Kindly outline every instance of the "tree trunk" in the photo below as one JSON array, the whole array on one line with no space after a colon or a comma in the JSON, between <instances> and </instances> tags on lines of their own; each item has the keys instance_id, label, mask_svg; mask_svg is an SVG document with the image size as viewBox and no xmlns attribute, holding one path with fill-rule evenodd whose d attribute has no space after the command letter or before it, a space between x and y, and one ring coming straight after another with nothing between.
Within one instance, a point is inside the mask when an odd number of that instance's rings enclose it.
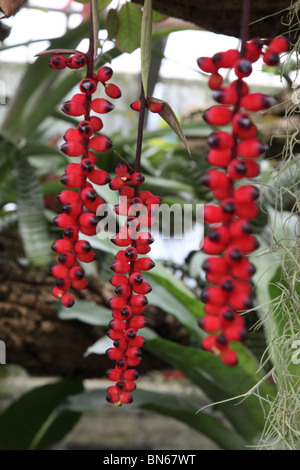
<instances>
[{"instance_id":1,"label":"tree trunk","mask_svg":"<svg viewBox=\"0 0 300 470\"><path fill-rule=\"evenodd\" d=\"M153 0L153 8L158 11L172 17L181 19L195 24L203 29L217 33L236 37L240 37L240 28L243 0L210 0L209 2L205 0ZM251 4L250 31L250 37L274 37L281 34L286 34L288 29L290 6L298 2L295 0L277 0L270 2L270 0L252 0ZM137 3L143 4L145 0L133 0ZM297 38L298 32L294 32L293 37ZM296 17L294 21L294 27L297 22ZM293 25L290 25L291 30Z\"/></svg>"},{"instance_id":2,"label":"tree trunk","mask_svg":"<svg viewBox=\"0 0 300 470\"><path fill-rule=\"evenodd\" d=\"M16 246L16 239L0 236L0 254L5 257L0 258L0 340L4 341L6 346L6 364L18 364L33 375L54 376L79 379L103 376L108 368L113 367L113 362L104 356L94 355L84 357L85 350L105 334L104 329L77 321L70 321L60 320L57 316L57 302L51 292L54 285L54 278L49 273L30 267L24 267L11 257L7 257L9 250L8 244L15 252ZM152 327L165 337L185 342L188 336L177 324L172 317L153 307L148 306L147 313ZM105 306L107 301L114 293L111 284L103 283L99 278L89 277L89 288L76 294L80 297L96 304ZM167 366L143 349L143 358L140 368L141 373Z\"/></svg>"}]
</instances>

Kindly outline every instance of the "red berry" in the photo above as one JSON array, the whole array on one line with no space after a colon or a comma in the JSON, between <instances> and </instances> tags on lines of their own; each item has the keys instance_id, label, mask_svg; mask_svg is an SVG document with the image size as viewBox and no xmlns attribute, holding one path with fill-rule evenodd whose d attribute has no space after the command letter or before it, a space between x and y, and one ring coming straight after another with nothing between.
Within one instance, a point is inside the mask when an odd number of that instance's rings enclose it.
<instances>
[{"instance_id":1,"label":"red berry","mask_svg":"<svg viewBox=\"0 0 300 470\"><path fill-rule=\"evenodd\" d=\"M121 91L119 87L116 85L111 83L105 85L105 92L109 97L113 99L117 99L121 97Z\"/></svg>"},{"instance_id":2,"label":"red berry","mask_svg":"<svg viewBox=\"0 0 300 470\"><path fill-rule=\"evenodd\" d=\"M152 269L155 265L155 264L150 258L144 257L145 258L140 258L135 261L134 264L134 270L137 271L147 271Z\"/></svg>"},{"instance_id":3,"label":"red berry","mask_svg":"<svg viewBox=\"0 0 300 470\"><path fill-rule=\"evenodd\" d=\"M82 290L86 289L88 284L87 285L87 281L85 278L80 280L75 280L71 281L72 288L76 289L77 290Z\"/></svg>"},{"instance_id":4,"label":"red berry","mask_svg":"<svg viewBox=\"0 0 300 470\"><path fill-rule=\"evenodd\" d=\"M108 380L113 381L118 381L120 379L121 375L121 371L113 368L106 371L106 375L108 379Z\"/></svg>"},{"instance_id":5,"label":"red berry","mask_svg":"<svg viewBox=\"0 0 300 470\"><path fill-rule=\"evenodd\" d=\"M120 395L120 401L125 404L129 404L132 403L133 399L132 393L131 395L129 392L122 392Z\"/></svg>"},{"instance_id":6,"label":"red berry","mask_svg":"<svg viewBox=\"0 0 300 470\"><path fill-rule=\"evenodd\" d=\"M231 267L231 269L232 275L240 279L248 279L252 277L255 274L256 270L255 266L251 263L245 258L237 265Z\"/></svg>"},{"instance_id":7,"label":"red berry","mask_svg":"<svg viewBox=\"0 0 300 470\"><path fill-rule=\"evenodd\" d=\"M49 64L53 69L60 70L65 68L67 64L67 59L62 55L58 54L58 55L51 57L49 61Z\"/></svg>"},{"instance_id":8,"label":"red berry","mask_svg":"<svg viewBox=\"0 0 300 470\"><path fill-rule=\"evenodd\" d=\"M234 140L232 134L229 133L224 131L219 130L215 130L209 136L207 141L210 147L214 149L224 150L227 149L232 149L234 145Z\"/></svg>"},{"instance_id":9,"label":"red berry","mask_svg":"<svg viewBox=\"0 0 300 470\"><path fill-rule=\"evenodd\" d=\"M89 95L94 94L97 88L97 84L95 80L88 78L84 78L80 83L79 87L81 92L87 94L85 95Z\"/></svg>"},{"instance_id":10,"label":"red berry","mask_svg":"<svg viewBox=\"0 0 300 470\"><path fill-rule=\"evenodd\" d=\"M251 234L248 234L234 239L234 244L239 247L244 254L246 254L250 253L254 251L259 247L259 243L256 237Z\"/></svg>"},{"instance_id":11,"label":"red berry","mask_svg":"<svg viewBox=\"0 0 300 470\"><path fill-rule=\"evenodd\" d=\"M279 54L288 50L289 48L289 40L285 37L282 36L275 38L271 41L269 46L271 50L277 52L275 53Z\"/></svg>"},{"instance_id":12,"label":"red berry","mask_svg":"<svg viewBox=\"0 0 300 470\"><path fill-rule=\"evenodd\" d=\"M58 240L56 240L52 245L51 247L53 251L54 251L57 253L62 253L71 251L73 247L72 243L70 241L62 239Z\"/></svg>"},{"instance_id":13,"label":"red berry","mask_svg":"<svg viewBox=\"0 0 300 470\"><path fill-rule=\"evenodd\" d=\"M235 89L236 92L241 96L243 96L249 93L249 87L246 82L241 79L237 79L232 82L231 83L229 86Z\"/></svg>"},{"instance_id":14,"label":"red berry","mask_svg":"<svg viewBox=\"0 0 300 470\"><path fill-rule=\"evenodd\" d=\"M266 151L267 151L269 147L257 138L252 138L250 139L246 139L242 141L238 144L237 151L237 153L241 156L245 158L257 158Z\"/></svg>"},{"instance_id":15,"label":"red berry","mask_svg":"<svg viewBox=\"0 0 300 470\"><path fill-rule=\"evenodd\" d=\"M136 101L132 103L131 102L130 106L133 110L139 112L141 107L141 103L140 101Z\"/></svg>"},{"instance_id":16,"label":"red berry","mask_svg":"<svg viewBox=\"0 0 300 470\"><path fill-rule=\"evenodd\" d=\"M220 328L221 324L220 320L217 316L211 315L205 315L198 320L198 324L200 328L207 332L216 332L221 329Z\"/></svg>"},{"instance_id":17,"label":"red berry","mask_svg":"<svg viewBox=\"0 0 300 470\"><path fill-rule=\"evenodd\" d=\"M56 216L53 220L53 223L58 226L56 227L62 228L66 228L71 225L75 225L75 219L72 217L68 215L63 213Z\"/></svg>"},{"instance_id":18,"label":"red berry","mask_svg":"<svg viewBox=\"0 0 300 470\"><path fill-rule=\"evenodd\" d=\"M72 241L76 241L78 238L79 231L77 226L70 226L66 228L63 233L63 238Z\"/></svg>"},{"instance_id":19,"label":"red berry","mask_svg":"<svg viewBox=\"0 0 300 470\"><path fill-rule=\"evenodd\" d=\"M238 180L246 177L247 178L251 178L255 177L259 175L260 169L259 165L253 160L244 160L236 158L231 161L227 168L228 174L233 180Z\"/></svg>"},{"instance_id":20,"label":"red berry","mask_svg":"<svg viewBox=\"0 0 300 470\"><path fill-rule=\"evenodd\" d=\"M272 97L268 95L266 95L262 93L252 93L244 96L241 101L241 106L245 108L246 110L254 112L255 111L259 111L268 109L276 103L276 100Z\"/></svg>"},{"instance_id":21,"label":"red berry","mask_svg":"<svg viewBox=\"0 0 300 470\"><path fill-rule=\"evenodd\" d=\"M108 173L105 170L95 169L93 171L89 173L88 178L89 176L89 180L98 185L104 185L110 182L110 177Z\"/></svg>"},{"instance_id":22,"label":"red berry","mask_svg":"<svg viewBox=\"0 0 300 470\"><path fill-rule=\"evenodd\" d=\"M219 68L232 68L236 62L239 58L239 51L236 49L230 49L226 51L214 54L212 58L213 63Z\"/></svg>"},{"instance_id":23,"label":"red berry","mask_svg":"<svg viewBox=\"0 0 300 470\"><path fill-rule=\"evenodd\" d=\"M211 149L206 155L206 159L207 161L210 165L222 168L226 168L231 160L232 154L231 150L227 149L222 150L216 149Z\"/></svg>"},{"instance_id":24,"label":"red berry","mask_svg":"<svg viewBox=\"0 0 300 470\"><path fill-rule=\"evenodd\" d=\"M110 265L110 269L116 273L120 274L124 274L129 272L130 268L130 264L128 262L117 260L116 260Z\"/></svg>"},{"instance_id":25,"label":"red berry","mask_svg":"<svg viewBox=\"0 0 300 470\"><path fill-rule=\"evenodd\" d=\"M201 299L204 303L208 303L207 302L219 305L224 305L226 302L226 295L219 286L209 286L204 288L201 294Z\"/></svg>"},{"instance_id":26,"label":"red berry","mask_svg":"<svg viewBox=\"0 0 300 470\"><path fill-rule=\"evenodd\" d=\"M68 269L64 266L60 264L57 264L51 267L51 275L56 278L68 277Z\"/></svg>"},{"instance_id":27,"label":"red berry","mask_svg":"<svg viewBox=\"0 0 300 470\"><path fill-rule=\"evenodd\" d=\"M222 75L216 72L214 73L212 73L209 79L208 84L209 88L213 90L216 90L222 87L223 79Z\"/></svg>"},{"instance_id":28,"label":"red berry","mask_svg":"<svg viewBox=\"0 0 300 470\"><path fill-rule=\"evenodd\" d=\"M69 273L70 279L73 280L80 280L84 278L85 274L85 272L83 268L79 266L74 266L70 269Z\"/></svg>"},{"instance_id":29,"label":"red berry","mask_svg":"<svg viewBox=\"0 0 300 470\"><path fill-rule=\"evenodd\" d=\"M236 352L229 348L227 348L223 350L220 355L220 358L222 362L229 366L234 366L238 364L238 358Z\"/></svg>"},{"instance_id":30,"label":"red berry","mask_svg":"<svg viewBox=\"0 0 300 470\"><path fill-rule=\"evenodd\" d=\"M227 271L227 265L224 259L225 258L217 257L208 257L204 262L202 265L202 269L209 273L218 273L224 275Z\"/></svg>"},{"instance_id":31,"label":"red berry","mask_svg":"<svg viewBox=\"0 0 300 470\"><path fill-rule=\"evenodd\" d=\"M82 140L83 137L91 137L94 131L94 128L91 122L92 121L83 120L85 121L82 121L78 124L77 129Z\"/></svg>"},{"instance_id":32,"label":"red berry","mask_svg":"<svg viewBox=\"0 0 300 470\"><path fill-rule=\"evenodd\" d=\"M114 347L110 347L112 348L107 349L105 353L109 358L109 359L113 360L117 360L122 358L123 356L123 352L118 349ZM113 321L109 323L113 323L114 322L116 326L116 324L117 320L113 320ZM121 321L120 321L123 325L124 327L124 323Z\"/></svg>"},{"instance_id":33,"label":"red berry","mask_svg":"<svg viewBox=\"0 0 300 470\"><path fill-rule=\"evenodd\" d=\"M95 98L91 103L91 109L96 112L102 114L108 113L108 112L112 111L115 107L112 103L107 100L103 98Z\"/></svg>"},{"instance_id":34,"label":"red berry","mask_svg":"<svg viewBox=\"0 0 300 470\"><path fill-rule=\"evenodd\" d=\"M216 105L206 110L203 114L203 119L209 124L215 126L220 126L228 124L231 120L232 116L232 112L230 108L220 105L221 106Z\"/></svg>"},{"instance_id":35,"label":"red berry","mask_svg":"<svg viewBox=\"0 0 300 470\"><path fill-rule=\"evenodd\" d=\"M81 53L76 53L68 59L68 61L67 66L71 69L77 69L81 68L85 66L87 62L87 59L85 55Z\"/></svg>"},{"instance_id":36,"label":"red berry","mask_svg":"<svg viewBox=\"0 0 300 470\"><path fill-rule=\"evenodd\" d=\"M142 184L145 180L145 176L140 173L136 172L131 175L131 182L134 186Z\"/></svg>"},{"instance_id":37,"label":"red berry","mask_svg":"<svg viewBox=\"0 0 300 470\"><path fill-rule=\"evenodd\" d=\"M234 194L234 198L237 202L242 203L247 203L255 201L259 196L259 190L256 186L252 185L244 185L235 189Z\"/></svg>"},{"instance_id":38,"label":"red berry","mask_svg":"<svg viewBox=\"0 0 300 470\"><path fill-rule=\"evenodd\" d=\"M233 105L237 103L238 98L238 94L235 88L229 86L227 87L220 88L218 89L213 91L212 96L214 100L221 104L226 105Z\"/></svg>"},{"instance_id":39,"label":"red berry","mask_svg":"<svg viewBox=\"0 0 300 470\"><path fill-rule=\"evenodd\" d=\"M82 142L83 140L83 136L79 133L77 129L72 129L72 128L67 130L63 137L65 141L73 141Z\"/></svg>"},{"instance_id":40,"label":"red berry","mask_svg":"<svg viewBox=\"0 0 300 470\"><path fill-rule=\"evenodd\" d=\"M62 104L61 108L64 113L68 115L75 116L80 116L84 114L85 110L85 108L83 104L77 101L71 100Z\"/></svg>"},{"instance_id":41,"label":"red berry","mask_svg":"<svg viewBox=\"0 0 300 470\"><path fill-rule=\"evenodd\" d=\"M248 115L247 115L243 113L237 113L233 118L232 125L233 131L237 136L238 138L243 139L248 139L256 137L257 133L257 131L256 127L251 120Z\"/></svg>"},{"instance_id":42,"label":"red berry","mask_svg":"<svg viewBox=\"0 0 300 470\"><path fill-rule=\"evenodd\" d=\"M200 182L204 185L213 190L217 188L226 188L229 186L230 182L229 178L227 174L218 170L209 170L205 172L205 174L200 178Z\"/></svg>"},{"instance_id":43,"label":"red berry","mask_svg":"<svg viewBox=\"0 0 300 470\"><path fill-rule=\"evenodd\" d=\"M145 316L135 316L131 318L129 322L129 328L133 328L134 330L138 330L144 328L146 325L147 327L148 322Z\"/></svg>"},{"instance_id":44,"label":"red berry","mask_svg":"<svg viewBox=\"0 0 300 470\"><path fill-rule=\"evenodd\" d=\"M62 296L62 303L65 307L69 308L73 306L75 302L75 300L73 296L69 294L66 294Z\"/></svg>"},{"instance_id":45,"label":"red berry","mask_svg":"<svg viewBox=\"0 0 300 470\"><path fill-rule=\"evenodd\" d=\"M216 73L218 69L217 65L213 62L212 58L208 57L201 57L197 59L197 63L199 67L203 72L210 73Z\"/></svg>"},{"instance_id":46,"label":"red berry","mask_svg":"<svg viewBox=\"0 0 300 470\"><path fill-rule=\"evenodd\" d=\"M246 219L241 218L232 221L229 227L229 230L230 236L235 238L242 237L247 234L252 233L253 229L253 227L251 223Z\"/></svg>"},{"instance_id":47,"label":"red berry","mask_svg":"<svg viewBox=\"0 0 300 470\"><path fill-rule=\"evenodd\" d=\"M95 116L91 116L90 119L90 124L92 125L93 129L95 132L99 132L103 127L103 123L101 119L99 117Z\"/></svg>"},{"instance_id":48,"label":"red berry","mask_svg":"<svg viewBox=\"0 0 300 470\"><path fill-rule=\"evenodd\" d=\"M229 301L230 305L236 310L241 311L252 308L253 304L251 298L246 294L242 292L237 292L239 293L234 293L230 296Z\"/></svg>"},{"instance_id":49,"label":"red berry","mask_svg":"<svg viewBox=\"0 0 300 470\"><path fill-rule=\"evenodd\" d=\"M100 82L104 83L109 80L112 76L113 75L113 71L110 67L106 66L102 66L97 72L97 77Z\"/></svg>"},{"instance_id":50,"label":"red berry","mask_svg":"<svg viewBox=\"0 0 300 470\"><path fill-rule=\"evenodd\" d=\"M252 72L252 65L250 61L244 58L240 58L235 62L234 69L236 76L241 79L241 78L248 77Z\"/></svg>"},{"instance_id":51,"label":"red berry","mask_svg":"<svg viewBox=\"0 0 300 470\"><path fill-rule=\"evenodd\" d=\"M269 47L263 55L263 61L266 65L270 66L274 66L278 64L280 59L279 55L275 50L270 47Z\"/></svg>"},{"instance_id":52,"label":"red berry","mask_svg":"<svg viewBox=\"0 0 300 470\"><path fill-rule=\"evenodd\" d=\"M63 204L67 203L68 202L79 202L80 200L79 194L77 192L68 190L63 190L57 197L59 201Z\"/></svg>"},{"instance_id":53,"label":"red berry","mask_svg":"<svg viewBox=\"0 0 300 470\"><path fill-rule=\"evenodd\" d=\"M255 202L251 202L247 203L236 203L236 216L250 220L256 218L259 214L259 208Z\"/></svg>"},{"instance_id":54,"label":"red berry","mask_svg":"<svg viewBox=\"0 0 300 470\"><path fill-rule=\"evenodd\" d=\"M89 142L89 147L93 150L99 152L105 152L109 150L113 145L112 141L107 137L105 136L94 136L96 137L92 137Z\"/></svg>"},{"instance_id":55,"label":"red berry","mask_svg":"<svg viewBox=\"0 0 300 470\"><path fill-rule=\"evenodd\" d=\"M62 152L69 156L73 157L77 157L83 154L84 149L81 143L80 143L76 141L67 141L66 143L62 144L62 146L60 148Z\"/></svg>"},{"instance_id":56,"label":"red berry","mask_svg":"<svg viewBox=\"0 0 300 470\"><path fill-rule=\"evenodd\" d=\"M154 102L150 100L151 101L147 101L146 108L150 111L154 113L160 113L164 108L164 103Z\"/></svg>"},{"instance_id":57,"label":"red berry","mask_svg":"<svg viewBox=\"0 0 300 470\"><path fill-rule=\"evenodd\" d=\"M212 351L215 349L216 345L216 335L209 335L202 340L201 345L202 349L203 349L206 351Z\"/></svg>"}]
</instances>

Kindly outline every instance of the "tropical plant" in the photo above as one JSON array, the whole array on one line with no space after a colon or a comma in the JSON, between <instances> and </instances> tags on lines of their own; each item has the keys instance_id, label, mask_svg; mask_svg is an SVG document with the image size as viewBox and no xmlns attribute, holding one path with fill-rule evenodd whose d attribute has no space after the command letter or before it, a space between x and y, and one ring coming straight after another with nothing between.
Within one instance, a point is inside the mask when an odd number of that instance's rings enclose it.
<instances>
[{"instance_id":1,"label":"tropical plant","mask_svg":"<svg viewBox=\"0 0 300 470\"><path fill-rule=\"evenodd\" d=\"M148 301L176 319L189 333L189 346L183 345L161 337L149 327L142 330L146 341L144 348L184 374L188 381L199 387L220 414L213 413L210 407L200 410L196 401L170 394L138 389L134 391L133 406L149 409L179 420L207 436L223 449L242 449L283 445L295 448L295 436L298 432L296 411L290 409L298 389L297 362L290 352L297 339L297 318L299 289L297 271L297 245L293 243L297 232L297 163L293 160L266 178L264 173L258 183L263 189L262 193L260 223L253 225L261 245L260 253L251 255L258 269L254 278L256 311L247 313L254 328L257 320L263 323L265 334L260 352L255 351L255 334L250 333L249 344L234 343L232 347L239 358L238 365L229 368L216 357L202 350L200 345L206 335L198 326L199 319L204 316L203 304L199 299L199 293L207 284L200 270L204 254L197 252L191 254L180 271L197 282L197 289L193 290L166 267L164 263L156 262L155 269L143 274L143 281L152 286L152 291L147 293ZM49 223L55 213L45 206L45 195L57 194L62 189L58 177L69 162L69 155L64 155L51 143L61 125L78 125L77 119L55 110L59 103L69 95L84 77L77 70L65 68L58 73L47 66L49 57L41 57L28 67L20 87L10 103L1 128L1 161L0 194L2 210L2 226L17 223L26 255L31 263L43 269L48 267L51 257L49 248L58 231ZM45 448L63 437L77 421L81 413L105 406L106 389L83 391L82 385L62 382L29 392L0 415L0 447L6 449L18 448L35 449ZM162 202L183 204L187 202L212 202L212 195L199 184L199 177L209 167L201 152L187 152L187 139L190 132L207 139L211 129L207 123L180 126L169 105L158 100L151 99L173 130L167 127L155 132L144 132L141 170L146 176L144 188L162 196ZM98 8L106 14L100 17L100 29L107 29L108 39L115 41L115 46L96 60L95 67L101 67L125 51L130 52L142 45L142 80L145 91L149 72L151 2L145 2L147 17L135 3L127 2L119 9L104 10L111 3L98 1ZM58 314L61 320L76 319L85 323L107 327L111 313L109 309L78 300L72 309L59 307ZM89 24L84 22L75 29L68 31L64 37L52 40L49 49L63 55L76 51L81 40L89 36ZM118 250L109 241L86 235L87 239L95 253L106 254L105 262L94 273L108 279L109 267ZM128 164L127 169L134 166L133 151L136 146L136 136L112 135L118 153ZM29 434L9 432L11 422L25 422L38 398L40 404ZM110 150L101 156L101 169L111 174L117 160L114 152ZM106 336L90 347L86 354L104 354L112 345ZM288 404L290 425L279 432L272 425L280 420L280 412ZM16 202L17 211L13 214L5 212L5 203ZM281 200L292 202L294 210L282 212ZM115 195L104 189L100 192L115 205ZM293 154L294 134L285 150L289 156ZM275 263L272 255L274 246L282 248ZM175 143L160 140L175 134L179 136ZM290 174L296 176L293 188L286 189L286 180L290 186ZM94 32L99 30L95 15L93 19ZM293 240L287 250L286 239ZM145 98L141 93L141 102L146 106ZM261 355L261 349L268 351L266 356ZM47 178L51 172L53 180Z\"/></svg>"}]
</instances>

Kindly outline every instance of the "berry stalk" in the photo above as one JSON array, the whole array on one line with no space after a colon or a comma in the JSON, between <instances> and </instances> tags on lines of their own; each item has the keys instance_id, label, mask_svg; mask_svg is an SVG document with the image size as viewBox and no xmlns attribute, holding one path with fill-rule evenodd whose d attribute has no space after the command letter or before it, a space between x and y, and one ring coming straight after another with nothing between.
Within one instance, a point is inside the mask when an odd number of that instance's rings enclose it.
<instances>
[{"instance_id":1,"label":"berry stalk","mask_svg":"<svg viewBox=\"0 0 300 470\"><path fill-rule=\"evenodd\" d=\"M107 185L110 181L110 175L97 167L98 157L101 153L109 150L113 145L112 141L106 136L98 133L103 129L103 122L99 116L112 111L116 106L105 98L93 97L101 84L107 97L115 99L121 97L121 92L117 85L109 82L113 74L113 70L107 66L102 67L94 73L95 59L95 53L93 19L93 9L91 9L91 21L89 47L87 53L77 52L68 57L64 54L55 54L50 58L49 65L56 70L67 68L76 70L85 69L85 75L79 85L79 91L68 101L62 104L61 109L65 114L80 118L77 127L68 129L63 137L65 142L61 145L61 151L71 159L60 181L67 188L59 194L58 198L62 205L62 213L54 217L54 223L63 230L63 238L53 243L52 248L58 255L58 263L51 268L52 275L56 278L56 285L52 291L54 296L61 300L64 307L73 307L75 300L74 296L70 293L70 289L81 290L87 288L87 282L84 269L80 264L94 261L95 253L87 240L80 240L80 234L91 236L96 235L98 222L97 211L106 203L96 192L94 185Z\"/></svg>"},{"instance_id":2,"label":"berry stalk","mask_svg":"<svg viewBox=\"0 0 300 470\"><path fill-rule=\"evenodd\" d=\"M117 234L112 238L112 242L121 249L117 252L115 260L110 267L114 273L110 281L115 288L116 296L112 297L108 303L112 311L113 320L109 324L108 336L113 340L113 346L106 351L107 356L115 362L115 366L107 371L107 378L116 383L107 389L107 401L118 406L131 403L133 399L132 391L136 388L135 381L138 377L137 367L141 360L141 349L145 343L145 338L138 332L148 324L147 318L144 314L148 303L147 294L152 291L150 284L144 280L143 273L148 271L154 267L154 262L146 255L150 252L153 239L150 231L155 222L155 215L159 207L161 199L148 191L140 189L145 179L140 171L145 112L147 104L142 85L138 109L139 115L135 161L134 169L130 168L122 156L116 167L116 177L112 179L109 185L112 190L120 191L120 203L114 208L117 214L126 216L126 221Z\"/></svg>"},{"instance_id":3,"label":"berry stalk","mask_svg":"<svg viewBox=\"0 0 300 470\"><path fill-rule=\"evenodd\" d=\"M208 255L202 266L208 285L202 290L201 299L204 303L205 314L199 321L199 327L209 334L202 342L202 348L215 354L226 364L232 366L238 364L238 357L231 346L231 342L244 342L247 337L243 313L253 307L252 292L254 287L251 278L255 272L255 267L249 260L249 255L259 247L259 243L253 232L252 220L259 215L258 197L260 191L252 180L260 174L259 160L269 147L257 137L257 129L252 118L252 113L264 111L276 103L272 97L261 93L251 93L246 80L252 73L252 65L261 58L266 65L279 64L280 54L288 49L288 42L286 38L280 37L270 40L255 38L247 40L250 0L245 0L241 31L242 43L240 51L233 49L217 53L210 57L200 57L197 61L201 71L210 74L208 83L217 104L205 111L203 117L206 122L215 128L208 138L209 149L205 158L212 167L201 178L201 183L212 191L215 201L204 208L204 219L208 230L203 242L202 251ZM235 76L233 81L227 85L223 84L222 68L231 70ZM222 126L231 126L230 130L224 130Z\"/></svg>"}]
</instances>

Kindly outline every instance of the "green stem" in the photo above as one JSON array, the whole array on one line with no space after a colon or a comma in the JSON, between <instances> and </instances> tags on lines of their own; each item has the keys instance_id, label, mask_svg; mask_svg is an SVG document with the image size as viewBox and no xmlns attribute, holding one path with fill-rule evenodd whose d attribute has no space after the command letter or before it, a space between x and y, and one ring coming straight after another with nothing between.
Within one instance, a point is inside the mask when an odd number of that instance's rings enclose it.
<instances>
[{"instance_id":1,"label":"green stem","mask_svg":"<svg viewBox=\"0 0 300 470\"><path fill-rule=\"evenodd\" d=\"M140 172L141 156L143 139L144 125L145 113L147 101L144 92L143 84L141 87L141 96L140 98L141 104L139 116L138 128L137 143L136 150L135 169L134 167L135 172Z\"/></svg>"}]
</instances>

